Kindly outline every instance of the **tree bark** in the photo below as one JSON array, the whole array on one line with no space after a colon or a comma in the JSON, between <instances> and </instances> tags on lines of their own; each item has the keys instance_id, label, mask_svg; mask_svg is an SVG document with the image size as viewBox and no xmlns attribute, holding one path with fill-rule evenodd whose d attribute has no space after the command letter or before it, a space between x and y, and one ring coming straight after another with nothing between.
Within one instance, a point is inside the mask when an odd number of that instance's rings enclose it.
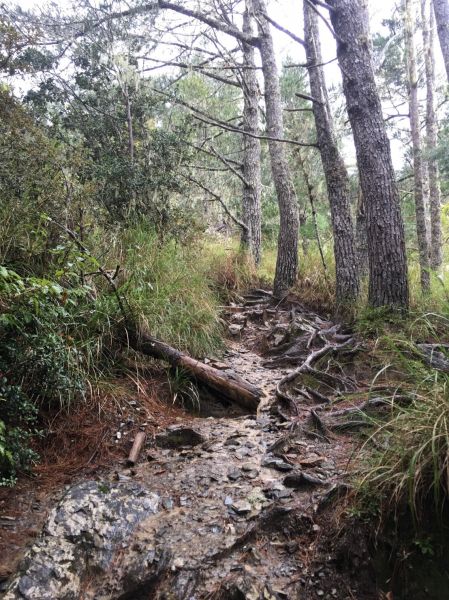
<instances>
[{"instance_id":1,"label":"tree bark","mask_svg":"<svg viewBox=\"0 0 449 600\"><path fill-rule=\"evenodd\" d=\"M433 5L439 40L446 70L447 77L449 82L449 0L433 0Z\"/></svg>"},{"instance_id":2,"label":"tree bark","mask_svg":"<svg viewBox=\"0 0 449 600\"><path fill-rule=\"evenodd\" d=\"M319 35L318 16L308 2L304 0L304 24L307 62L315 123L317 134L317 140L326 181L328 196L330 205L333 234L336 277L336 300L338 304L355 301L359 293L359 282L356 257L354 232L350 208L350 190L348 174L343 160L340 154L335 136L333 120L323 71L321 49Z\"/></svg>"},{"instance_id":3,"label":"tree bark","mask_svg":"<svg viewBox=\"0 0 449 600\"><path fill-rule=\"evenodd\" d=\"M365 204L364 205L363 194L359 184L356 213L356 246L359 277L364 277L368 276L369 270L368 263L369 265L367 242L366 217Z\"/></svg>"},{"instance_id":4,"label":"tree bark","mask_svg":"<svg viewBox=\"0 0 449 600\"><path fill-rule=\"evenodd\" d=\"M423 164L419 112L418 89L418 81L416 63L416 54L414 36L415 26L413 8L414 0L405 0L405 28L406 62L408 78L409 109L412 141L413 157L415 213L419 256L421 287L424 293L428 293L430 289L430 265L429 261L430 255L428 243L424 197L423 170Z\"/></svg>"},{"instance_id":5,"label":"tree bark","mask_svg":"<svg viewBox=\"0 0 449 600\"><path fill-rule=\"evenodd\" d=\"M255 264L259 265L261 257L261 148L259 139L248 135L243 137L243 173L244 177L243 192L243 203L242 207L243 221L247 226L248 230L243 230L241 240L244 247L248 248ZM245 131L257 135L259 131L259 108L258 104L259 90L255 67L254 47L242 41L244 69L242 75L242 84L244 99L243 119ZM253 36L252 23L252 16L246 8L243 19L243 32L249 36Z\"/></svg>"},{"instance_id":6,"label":"tree bark","mask_svg":"<svg viewBox=\"0 0 449 600\"><path fill-rule=\"evenodd\" d=\"M434 93L435 85L434 27L434 15L431 7L428 13L427 8L427 0L421 0L423 47L425 63L426 89L426 135L427 167L429 187L430 222L430 265L432 269L438 269L442 263L441 203L441 198L438 163L433 154L437 144L438 127L436 118Z\"/></svg>"},{"instance_id":7,"label":"tree bark","mask_svg":"<svg viewBox=\"0 0 449 600\"><path fill-rule=\"evenodd\" d=\"M327 0L331 7L330 16L337 38L337 55L343 79L343 87L356 150L360 180L366 208L370 279L369 284L369 302L372 307L389 306L408 307L409 298L404 230L400 207L400 201L391 156L390 146L385 127L379 95L376 86L372 62L368 12L364 0Z\"/></svg>"},{"instance_id":8,"label":"tree bark","mask_svg":"<svg viewBox=\"0 0 449 600\"><path fill-rule=\"evenodd\" d=\"M299 221L297 200L285 151L283 144L273 140L268 141L272 175L278 199L280 218L280 225L276 266L274 282L274 297L282 297L294 283L296 279L298 266L298 239ZM284 136L282 107L279 80L270 26L266 18L265 0L252 0L252 9L258 25L259 37L259 47L262 63L262 70L264 78L264 89L268 137L282 139Z\"/></svg>"}]
</instances>

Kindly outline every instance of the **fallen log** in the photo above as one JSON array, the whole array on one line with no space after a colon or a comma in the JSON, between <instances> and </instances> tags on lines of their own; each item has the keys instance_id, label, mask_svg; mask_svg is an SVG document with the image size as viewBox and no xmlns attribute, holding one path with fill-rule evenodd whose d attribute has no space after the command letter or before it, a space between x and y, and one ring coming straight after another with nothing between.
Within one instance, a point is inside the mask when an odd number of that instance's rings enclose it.
<instances>
[{"instance_id":1,"label":"fallen log","mask_svg":"<svg viewBox=\"0 0 449 600\"><path fill-rule=\"evenodd\" d=\"M198 381L247 410L251 412L256 412L262 394L261 390L232 372L222 371L193 358L186 354L151 336L128 329L126 341L131 348L148 356L165 361L172 366L181 368L188 374Z\"/></svg>"},{"instance_id":2,"label":"fallen log","mask_svg":"<svg viewBox=\"0 0 449 600\"><path fill-rule=\"evenodd\" d=\"M127 461L127 466L134 466L137 461L145 441L146 437L145 432L139 431L136 435L130 452Z\"/></svg>"}]
</instances>

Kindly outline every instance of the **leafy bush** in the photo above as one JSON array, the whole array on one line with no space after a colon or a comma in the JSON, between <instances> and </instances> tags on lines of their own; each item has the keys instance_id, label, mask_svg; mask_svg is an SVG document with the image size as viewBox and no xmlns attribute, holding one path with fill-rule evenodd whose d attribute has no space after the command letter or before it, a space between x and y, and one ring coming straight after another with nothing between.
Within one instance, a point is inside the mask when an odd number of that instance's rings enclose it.
<instances>
[{"instance_id":1,"label":"leafy bush","mask_svg":"<svg viewBox=\"0 0 449 600\"><path fill-rule=\"evenodd\" d=\"M51 281L33 278L24 279L15 272L2 266L0 272L0 399L1 406L0 445L0 470L2 482L13 481L15 470L25 468L37 457L29 448L30 438L36 434L37 400L51 404L57 402L60 407L67 407L76 398L83 395L86 383L86 372L83 355L70 334L76 327L73 318L84 290L68 290Z\"/></svg>"},{"instance_id":2,"label":"leafy bush","mask_svg":"<svg viewBox=\"0 0 449 600\"><path fill-rule=\"evenodd\" d=\"M27 397L19 386L8 385L6 377L1 377L0 382L0 413L2 417L0 421L0 486L14 485L17 469L26 469L39 457L30 447L31 438L40 432L36 429L37 413L37 408Z\"/></svg>"}]
</instances>

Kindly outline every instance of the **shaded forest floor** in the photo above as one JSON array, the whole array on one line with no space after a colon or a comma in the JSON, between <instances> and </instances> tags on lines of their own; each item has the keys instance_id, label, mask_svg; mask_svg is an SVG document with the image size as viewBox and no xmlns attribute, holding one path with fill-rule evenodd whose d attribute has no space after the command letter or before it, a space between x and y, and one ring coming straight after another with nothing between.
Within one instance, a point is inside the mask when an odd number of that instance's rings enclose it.
<instances>
[{"instance_id":1,"label":"shaded forest floor","mask_svg":"<svg viewBox=\"0 0 449 600\"><path fill-rule=\"evenodd\" d=\"M2 576L13 572L26 544L39 543L39 532L51 507L59 500L63 486L90 479L113 485L132 481L158 495L161 510L138 525L114 563L114 571L90 576L81 598L162 598L167 593L176 598L271 599L279 598L374 599L389 591L376 573L372 531L353 514L351 480L358 449L365 440L369 419L358 409L383 411L377 392L383 385L380 378L372 388L368 347L349 331L307 310L293 297L276 306L269 294L257 289L224 310L229 336L224 357L206 359L219 369L229 369L261 388L264 394L256 414L247 414L202 389L195 396L189 386L183 390L178 378L179 393L161 380L146 381L145 375L124 384L122 397L105 394L103 410L96 417L88 405L68 418L60 416L54 419L53 435L43 449L43 461L34 479L22 479L14 490L2 490L0 497ZM132 437L140 429L146 430L148 442L139 464L132 469L123 466ZM151 547L158 560L157 575L148 564L146 579L131 580L126 576L140 564L143 549ZM184 407L172 403L173 393Z\"/></svg>"}]
</instances>

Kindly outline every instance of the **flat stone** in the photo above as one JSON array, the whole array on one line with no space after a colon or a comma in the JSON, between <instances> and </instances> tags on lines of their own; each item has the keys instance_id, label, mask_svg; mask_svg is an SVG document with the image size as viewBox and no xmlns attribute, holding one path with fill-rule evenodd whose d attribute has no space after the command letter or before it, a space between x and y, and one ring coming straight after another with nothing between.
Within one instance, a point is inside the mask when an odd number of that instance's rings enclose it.
<instances>
[{"instance_id":1,"label":"flat stone","mask_svg":"<svg viewBox=\"0 0 449 600\"><path fill-rule=\"evenodd\" d=\"M232 467L228 470L227 474L228 478L233 481L235 481L241 478L242 476L242 472L240 469L233 467Z\"/></svg>"},{"instance_id":2,"label":"flat stone","mask_svg":"<svg viewBox=\"0 0 449 600\"><path fill-rule=\"evenodd\" d=\"M263 460L262 465L263 467L272 468L281 471L289 471L293 470L293 465L290 464L282 460L274 457L267 457Z\"/></svg>"},{"instance_id":3,"label":"flat stone","mask_svg":"<svg viewBox=\"0 0 449 600\"><path fill-rule=\"evenodd\" d=\"M188 427L176 427L176 428L168 430L160 434L156 435L155 442L157 446L167 449L174 449L185 446L189 446L193 447L206 442L206 438L196 430Z\"/></svg>"},{"instance_id":4,"label":"flat stone","mask_svg":"<svg viewBox=\"0 0 449 600\"><path fill-rule=\"evenodd\" d=\"M242 470L245 471L249 471L256 470L258 466L252 463L244 463L241 467Z\"/></svg>"},{"instance_id":5,"label":"flat stone","mask_svg":"<svg viewBox=\"0 0 449 600\"><path fill-rule=\"evenodd\" d=\"M285 486L288 487L297 489L305 487L318 486L326 484L326 482L312 475L299 471L286 476L283 481Z\"/></svg>"},{"instance_id":6,"label":"flat stone","mask_svg":"<svg viewBox=\"0 0 449 600\"><path fill-rule=\"evenodd\" d=\"M232 509L238 514L246 514L250 512L251 512L252 508L251 504L247 501L237 501L239 502L234 502L231 506Z\"/></svg>"}]
</instances>

